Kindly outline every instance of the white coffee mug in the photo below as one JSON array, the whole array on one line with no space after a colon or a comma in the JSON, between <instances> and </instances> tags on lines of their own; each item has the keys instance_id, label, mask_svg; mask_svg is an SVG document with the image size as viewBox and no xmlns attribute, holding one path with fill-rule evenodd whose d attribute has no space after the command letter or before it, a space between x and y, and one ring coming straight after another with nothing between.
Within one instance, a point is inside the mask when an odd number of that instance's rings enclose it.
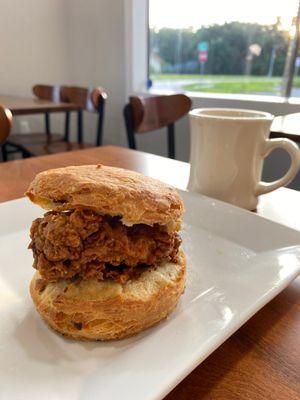
<instances>
[{"instance_id":1,"label":"white coffee mug","mask_svg":"<svg viewBox=\"0 0 300 400\"><path fill-rule=\"evenodd\" d=\"M251 210L255 210L258 202L258 196L267 193L287 184L294 178L300 168L300 152L297 145L293 141L286 139L269 139L270 127L273 118L271 114L265 112L237 109L213 108L193 109L189 114L191 131L191 141L190 160L191 168L188 189ZM271 183L262 182L261 178L264 158L276 148L283 148L288 152L291 158L291 163L288 171L283 177Z\"/></svg>"}]
</instances>

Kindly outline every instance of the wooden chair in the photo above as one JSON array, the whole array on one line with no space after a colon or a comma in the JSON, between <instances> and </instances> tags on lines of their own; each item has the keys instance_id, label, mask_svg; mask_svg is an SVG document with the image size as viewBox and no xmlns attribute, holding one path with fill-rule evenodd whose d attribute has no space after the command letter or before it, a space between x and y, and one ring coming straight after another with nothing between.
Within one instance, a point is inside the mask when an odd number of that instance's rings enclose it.
<instances>
[{"instance_id":1,"label":"wooden chair","mask_svg":"<svg viewBox=\"0 0 300 400\"><path fill-rule=\"evenodd\" d=\"M78 143L82 143L83 137L83 112L84 110L88 112L97 113L98 117L96 133L96 140L95 142L96 146L102 145L103 133L103 127L105 108L105 103L107 96L103 88L99 87L93 88L87 88L72 86L74 87L66 87L63 92L63 96L67 99L67 101L78 105L82 108L78 113L78 117L77 121L78 127L77 131L78 133Z\"/></svg>"},{"instance_id":2,"label":"wooden chair","mask_svg":"<svg viewBox=\"0 0 300 400\"><path fill-rule=\"evenodd\" d=\"M55 142L68 141L69 129L69 121L70 117L69 112L66 112L65 127L65 131L64 135L51 133L50 122L50 114L45 112L45 132L38 133L16 134L11 135L5 146L3 148L4 158L8 158L8 154L21 152L23 158L35 155L41 155L51 153L54 151L49 147ZM54 86L40 84L33 86L32 91L38 99L56 102L65 102L66 100L63 96L64 86Z\"/></svg>"},{"instance_id":3,"label":"wooden chair","mask_svg":"<svg viewBox=\"0 0 300 400\"><path fill-rule=\"evenodd\" d=\"M175 94L177 95L146 97L131 96L128 103L124 108L124 116L128 140L129 147L136 150L135 134L139 134L149 132L163 127L167 127L168 155L171 158L175 159L175 128L174 123L179 119L188 113L191 108L192 103L189 97L183 94Z\"/></svg>"},{"instance_id":4,"label":"wooden chair","mask_svg":"<svg viewBox=\"0 0 300 400\"><path fill-rule=\"evenodd\" d=\"M49 117L45 119L46 134L17 134L11 135L5 147L6 149L12 146L22 152L23 157L51 154L93 147L91 144L83 143L83 111L84 109L93 112L97 112L99 116L98 120L96 136L96 145L102 145L102 137L104 114L104 109L106 94L102 88L89 89L83 88L62 86L59 90L59 94L61 101L74 103L79 105L82 109L78 111L78 123L77 142L69 142L69 113L66 114L65 134L59 136L51 134ZM42 86L42 90L39 84L35 91L39 96L43 96L44 99L51 94L51 87Z\"/></svg>"},{"instance_id":5,"label":"wooden chair","mask_svg":"<svg viewBox=\"0 0 300 400\"><path fill-rule=\"evenodd\" d=\"M12 120L12 114L10 110L1 105L0 106L0 141L1 153L0 157L1 157L3 161L6 161L6 154L4 150L3 152L3 146L6 140L9 135L11 130Z\"/></svg>"},{"instance_id":6,"label":"wooden chair","mask_svg":"<svg viewBox=\"0 0 300 400\"><path fill-rule=\"evenodd\" d=\"M36 84L38 85L33 86L32 90L34 94L38 99L52 101L56 103L61 102L67 102L67 100L64 96L64 92L65 86L53 86L41 84ZM51 134L50 121L50 114L45 112L45 132L48 136ZM70 113L68 110L65 114L66 117L65 122L65 138L69 135L69 127ZM61 135L56 135L52 134L52 140L56 139L61 140Z\"/></svg>"}]
</instances>

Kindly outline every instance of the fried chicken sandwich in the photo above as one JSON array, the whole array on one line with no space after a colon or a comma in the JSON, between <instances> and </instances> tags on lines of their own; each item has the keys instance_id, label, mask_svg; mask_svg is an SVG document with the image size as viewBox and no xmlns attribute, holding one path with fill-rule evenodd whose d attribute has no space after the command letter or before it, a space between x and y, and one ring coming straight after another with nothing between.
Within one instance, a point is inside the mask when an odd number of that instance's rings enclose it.
<instances>
[{"instance_id":1,"label":"fried chicken sandwich","mask_svg":"<svg viewBox=\"0 0 300 400\"><path fill-rule=\"evenodd\" d=\"M29 246L33 253L35 273L30 285L30 292L36 308L45 321L54 329L64 335L76 339L104 340L117 339L133 335L157 323L169 315L176 306L185 286L185 259L180 247L181 240L178 233L180 229L183 205L177 191L161 182L131 171L104 166L99 164L48 170L37 175L26 192L30 200L48 211L42 217L33 221L30 232L31 242Z\"/></svg>"}]
</instances>

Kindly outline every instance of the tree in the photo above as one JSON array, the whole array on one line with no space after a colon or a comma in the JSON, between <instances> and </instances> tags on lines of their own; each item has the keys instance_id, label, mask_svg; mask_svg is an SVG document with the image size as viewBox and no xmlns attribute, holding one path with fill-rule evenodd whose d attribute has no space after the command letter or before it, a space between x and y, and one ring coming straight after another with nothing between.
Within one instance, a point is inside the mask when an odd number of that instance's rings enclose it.
<instances>
[{"instance_id":1,"label":"tree","mask_svg":"<svg viewBox=\"0 0 300 400\"><path fill-rule=\"evenodd\" d=\"M167 72L198 73L199 69L197 44L202 41L207 41L209 44L209 49L208 60L205 67L206 74L221 74L240 75L244 73L245 67L245 61L249 46L254 43L258 44L262 49L261 54L253 59L252 70L252 75L267 75L269 70L269 66L273 48L276 47L276 56L273 71L273 75L281 76L283 72L286 54L288 46L288 33L281 29L280 19L273 25L262 25L258 24L234 22L217 25L202 27L196 31L189 29L180 30L176 29L164 28L157 31L150 29L150 48L156 50L161 58L164 62L163 70Z\"/></svg>"}]
</instances>

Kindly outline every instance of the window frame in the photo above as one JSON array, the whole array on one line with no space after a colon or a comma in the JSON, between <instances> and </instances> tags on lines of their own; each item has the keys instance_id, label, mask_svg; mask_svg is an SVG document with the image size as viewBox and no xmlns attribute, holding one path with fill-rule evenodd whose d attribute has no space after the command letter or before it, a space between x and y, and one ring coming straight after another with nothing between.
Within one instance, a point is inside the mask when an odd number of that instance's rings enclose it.
<instances>
[{"instance_id":1,"label":"window frame","mask_svg":"<svg viewBox=\"0 0 300 400\"><path fill-rule=\"evenodd\" d=\"M176 91L147 89L147 84L149 77L149 0L125 0L125 22L126 58L126 94L127 98L133 94L147 95L168 94L174 93ZM275 115L287 114L300 111L300 98L294 97L268 96L247 94L233 94L213 93L191 92L183 92L193 99L193 107L223 107L259 109L269 112Z\"/></svg>"}]
</instances>

